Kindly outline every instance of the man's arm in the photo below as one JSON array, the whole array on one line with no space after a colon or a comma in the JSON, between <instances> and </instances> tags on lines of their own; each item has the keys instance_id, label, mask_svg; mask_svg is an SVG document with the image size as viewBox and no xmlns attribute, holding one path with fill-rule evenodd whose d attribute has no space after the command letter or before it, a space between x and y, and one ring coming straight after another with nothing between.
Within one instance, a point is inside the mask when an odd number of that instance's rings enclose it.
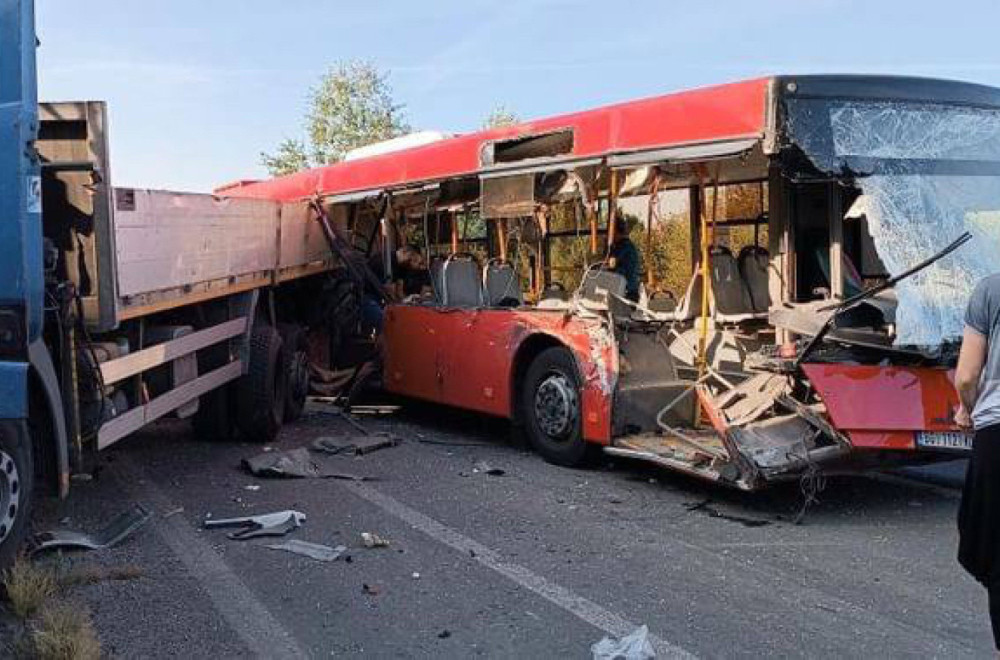
<instances>
[{"instance_id":1,"label":"man's arm","mask_svg":"<svg viewBox=\"0 0 1000 660\"><path fill-rule=\"evenodd\" d=\"M971 425L969 416L974 408L978 397L978 391L981 375L986 361L988 341L986 336L975 329L967 326L964 331L962 344L955 376L955 385L958 392L962 407L956 417L956 421L960 426L967 427Z\"/></svg>"}]
</instances>

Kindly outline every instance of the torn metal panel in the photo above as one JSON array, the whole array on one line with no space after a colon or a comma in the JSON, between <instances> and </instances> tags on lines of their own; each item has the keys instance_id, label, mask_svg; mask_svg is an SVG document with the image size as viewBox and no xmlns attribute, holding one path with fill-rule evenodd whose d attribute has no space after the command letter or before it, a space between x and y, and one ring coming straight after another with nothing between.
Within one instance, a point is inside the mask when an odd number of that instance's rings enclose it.
<instances>
[{"instance_id":1,"label":"torn metal panel","mask_svg":"<svg viewBox=\"0 0 1000 660\"><path fill-rule=\"evenodd\" d=\"M306 519L305 514L292 510L284 511L261 515L223 519L209 519L204 521L203 526L207 529L239 527L240 530L227 535L229 539L240 540L268 536L283 536L303 525Z\"/></svg>"},{"instance_id":2,"label":"torn metal panel","mask_svg":"<svg viewBox=\"0 0 1000 660\"><path fill-rule=\"evenodd\" d=\"M152 512L140 504L135 504L131 509L119 515L95 535L69 530L57 530L41 532L34 536L29 545L30 554L53 549L77 549L96 550L109 548L116 545L139 529L150 519Z\"/></svg>"},{"instance_id":3,"label":"torn metal panel","mask_svg":"<svg viewBox=\"0 0 1000 660\"><path fill-rule=\"evenodd\" d=\"M347 551L347 547L343 545L332 547L321 544L304 541L296 539L290 539L279 543L265 544L264 547L271 549L284 551L308 557L318 561L331 562L336 560Z\"/></svg>"}]
</instances>

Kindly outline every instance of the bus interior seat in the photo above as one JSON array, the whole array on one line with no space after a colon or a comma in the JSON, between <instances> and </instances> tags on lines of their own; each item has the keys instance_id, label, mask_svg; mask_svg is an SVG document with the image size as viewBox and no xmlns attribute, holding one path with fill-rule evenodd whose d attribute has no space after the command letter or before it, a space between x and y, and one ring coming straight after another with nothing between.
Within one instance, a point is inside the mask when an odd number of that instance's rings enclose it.
<instances>
[{"instance_id":1,"label":"bus interior seat","mask_svg":"<svg viewBox=\"0 0 1000 660\"><path fill-rule=\"evenodd\" d=\"M485 301L488 306L519 306L523 301L519 279L516 271L510 263L499 260L491 260L487 265L484 271L483 287L486 300Z\"/></svg>"},{"instance_id":2,"label":"bus interior seat","mask_svg":"<svg viewBox=\"0 0 1000 660\"><path fill-rule=\"evenodd\" d=\"M443 303L443 269L445 260L439 256L433 256L430 262L429 271L435 302L439 304Z\"/></svg>"},{"instance_id":3,"label":"bus interior seat","mask_svg":"<svg viewBox=\"0 0 1000 660\"><path fill-rule=\"evenodd\" d=\"M759 313L765 313L769 310L771 302L769 288L769 271L770 255L767 249L754 245L748 245L741 249L737 260L740 273L748 288L753 311Z\"/></svg>"},{"instance_id":4,"label":"bus interior seat","mask_svg":"<svg viewBox=\"0 0 1000 660\"><path fill-rule=\"evenodd\" d=\"M612 271L595 269L587 272L581 282L578 292L579 297L588 301L600 304L606 304L610 295L625 296L626 282L625 277Z\"/></svg>"},{"instance_id":5,"label":"bus interior seat","mask_svg":"<svg viewBox=\"0 0 1000 660\"><path fill-rule=\"evenodd\" d=\"M666 313L673 312L677 309L678 301L670 291L655 291L649 296L647 306L651 311L659 313Z\"/></svg>"},{"instance_id":6,"label":"bus interior seat","mask_svg":"<svg viewBox=\"0 0 1000 660\"><path fill-rule=\"evenodd\" d=\"M701 270L700 266L696 266L693 274L684 295L675 309L673 315L673 320L678 321L689 321L694 319L700 315L702 292L702 283Z\"/></svg>"},{"instance_id":7,"label":"bus interior seat","mask_svg":"<svg viewBox=\"0 0 1000 660\"><path fill-rule=\"evenodd\" d=\"M456 307L477 307L483 305L482 278L479 265L472 255L462 254L452 254L444 263L442 269L442 300L444 305Z\"/></svg>"},{"instance_id":8,"label":"bus interior seat","mask_svg":"<svg viewBox=\"0 0 1000 660\"><path fill-rule=\"evenodd\" d=\"M710 271L712 280L711 289L714 300L715 319L724 322L739 322L754 317L755 313L751 300L749 288L742 276L736 259L728 248L722 247L714 247L710 253Z\"/></svg>"}]
</instances>

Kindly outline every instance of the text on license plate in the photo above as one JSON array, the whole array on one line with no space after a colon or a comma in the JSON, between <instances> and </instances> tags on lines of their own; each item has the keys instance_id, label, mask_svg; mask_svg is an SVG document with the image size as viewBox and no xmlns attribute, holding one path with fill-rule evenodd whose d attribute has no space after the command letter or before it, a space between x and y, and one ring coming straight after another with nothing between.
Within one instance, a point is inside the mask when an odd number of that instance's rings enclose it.
<instances>
[{"instance_id":1,"label":"text on license plate","mask_svg":"<svg viewBox=\"0 0 1000 660\"><path fill-rule=\"evenodd\" d=\"M916 447L921 448L946 449L950 450L971 451L972 447L972 435L964 432L934 432L918 431L915 436Z\"/></svg>"}]
</instances>

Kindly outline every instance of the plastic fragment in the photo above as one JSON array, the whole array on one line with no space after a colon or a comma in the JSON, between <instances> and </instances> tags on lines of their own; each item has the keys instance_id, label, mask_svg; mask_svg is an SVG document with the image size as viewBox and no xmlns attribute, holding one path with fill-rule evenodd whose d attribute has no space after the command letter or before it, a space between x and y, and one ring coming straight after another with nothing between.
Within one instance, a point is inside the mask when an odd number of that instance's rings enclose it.
<instances>
[{"instance_id":1,"label":"plastic fragment","mask_svg":"<svg viewBox=\"0 0 1000 660\"><path fill-rule=\"evenodd\" d=\"M648 637L649 632L647 625L642 625L628 635L619 639L607 636L591 646L591 651L594 660L647 660L657 657Z\"/></svg>"}]
</instances>

